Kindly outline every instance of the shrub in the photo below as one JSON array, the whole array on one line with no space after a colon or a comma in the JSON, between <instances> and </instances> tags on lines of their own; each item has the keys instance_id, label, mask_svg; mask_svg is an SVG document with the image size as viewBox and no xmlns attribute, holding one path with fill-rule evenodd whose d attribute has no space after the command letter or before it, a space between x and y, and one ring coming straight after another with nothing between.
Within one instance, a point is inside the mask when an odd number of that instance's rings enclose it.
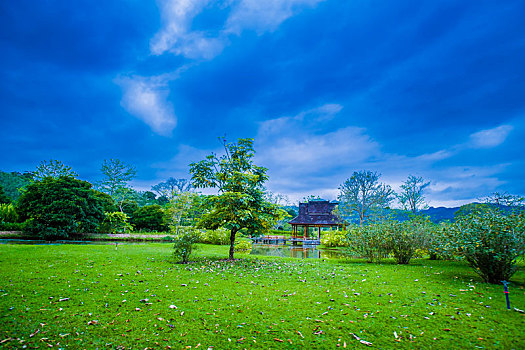
<instances>
[{"instance_id":1,"label":"shrub","mask_svg":"<svg viewBox=\"0 0 525 350\"><path fill-rule=\"evenodd\" d=\"M237 252L248 252L252 250L252 243L251 241L246 239L242 239L235 242L234 251Z\"/></svg>"},{"instance_id":2,"label":"shrub","mask_svg":"<svg viewBox=\"0 0 525 350\"><path fill-rule=\"evenodd\" d=\"M403 222L389 221L386 225L388 228L388 234L387 239L391 253L392 253L398 264L408 264L411 258L419 251L426 248L428 244L428 238L431 232L431 224L427 218L419 216Z\"/></svg>"},{"instance_id":3,"label":"shrub","mask_svg":"<svg viewBox=\"0 0 525 350\"><path fill-rule=\"evenodd\" d=\"M117 211L118 212L113 212L105 213L105 217L103 222L100 228L101 231L109 233L123 233L133 231L133 227L131 225L128 221L129 217L125 213Z\"/></svg>"},{"instance_id":4,"label":"shrub","mask_svg":"<svg viewBox=\"0 0 525 350\"><path fill-rule=\"evenodd\" d=\"M10 204L0 204L0 223L14 223L18 221L18 215L16 211L15 207L13 204L9 203Z\"/></svg>"},{"instance_id":5,"label":"shrub","mask_svg":"<svg viewBox=\"0 0 525 350\"><path fill-rule=\"evenodd\" d=\"M378 262L389 255L389 246L387 240L387 232L385 224L381 223L376 224L370 224L362 227L354 226L349 227L346 235L348 242L348 250L351 255L366 258L368 262Z\"/></svg>"},{"instance_id":6,"label":"shrub","mask_svg":"<svg viewBox=\"0 0 525 350\"><path fill-rule=\"evenodd\" d=\"M449 247L457 251L480 276L488 283L499 283L503 280L509 280L516 270L516 262L525 252L525 222L523 212L511 211L506 213L492 205L482 205L474 208L464 215L459 216L449 232Z\"/></svg>"},{"instance_id":7,"label":"shrub","mask_svg":"<svg viewBox=\"0 0 525 350\"><path fill-rule=\"evenodd\" d=\"M452 225L447 221L443 221L436 225L432 225L428 238L428 243L427 247L430 258L430 260L439 260L437 259L451 260L455 258L455 251L448 248L449 244L449 240L448 233L451 229Z\"/></svg>"},{"instance_id":8,"label":"shrub","mask_svg":"<svg viewBox=\"0 0 525 350\"><path fill-rule=\"evenodd\" d=\"M137 230L157 231L158 232L167 231L169 228L167 222L167 215L160 205L154 204L156 205L147 205L136 210L133 214L132 220L131 221Z\"/></svg>"},{"instance_id":9,"label":"shrub","mask_svg":"<svg viewBox=\"0 0 525 350\"><path fill-rule=\"evenodd\" d=\"M230 231L224 228L220 228L215 230L201 230L200 235L199 242L202 243L220 245L226 245L230 244Z\"/></svg>"},{"instance_id":10,"label":"shrub","mask_svg":"<svg viewBox=\"0 0 525 350\"><path fill-rule=\"evenodd\" d=\"M25 229L25 221L24 223L10 222L0 222L0 231L24 231Z\"/></svg>"},{"instance_id":11,"label":"shrub","mask_svg":"<svg viewBox=\"0 0 525 350\"><path fill-rule=\"evenodd\" d=\"M321 238L321 242L324 246L329 247L348 247L349 245L347 238L347 231L331 230L329 231L324 231L322 234Z\"/></svg>"},{"instance_id":12,"label":"shrub","mask_svg":"<svg viewBox=\"0 0 525 350\"><path fill-rule=\"evenodd\" d=\"M174 257L183 263L187 263L192 252L194 248L194 244L198 242L199 238L199 231L192 228L185 228L181 230L180 229L178 234L173 238L174 244Z\"/></svg>"}]
</instances>

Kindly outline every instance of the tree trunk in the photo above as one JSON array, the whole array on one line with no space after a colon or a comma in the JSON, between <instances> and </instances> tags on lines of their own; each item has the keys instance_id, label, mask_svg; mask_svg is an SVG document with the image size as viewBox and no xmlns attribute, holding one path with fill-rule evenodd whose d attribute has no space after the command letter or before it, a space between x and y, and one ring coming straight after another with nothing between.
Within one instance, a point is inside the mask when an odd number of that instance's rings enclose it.
<instances>
[{"instance_id":1,"label":"tree trunk","mask_svg":"<svg viewBox=\"0 0 525 350\"><path fill-rule=\"evenodd\" d=\"M233 228L231 230L230 241L229 258L229 260L233 260L234 258L234 246L237 229Z\"/></svg>"}]
</instances>

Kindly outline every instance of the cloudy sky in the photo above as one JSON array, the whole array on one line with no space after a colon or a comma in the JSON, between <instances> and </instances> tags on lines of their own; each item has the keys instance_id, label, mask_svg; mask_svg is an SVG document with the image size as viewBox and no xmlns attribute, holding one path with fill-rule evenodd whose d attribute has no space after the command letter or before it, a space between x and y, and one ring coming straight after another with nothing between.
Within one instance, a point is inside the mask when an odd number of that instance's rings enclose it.
<instances>
[{"instance_id":1,"label":"cloudy sky","mask_svg":"<svg viewBox=\"0 0 525 350\"><path fill-rule=\"evenodd\" d=\"M339 185L355 171L370 170L382 173L382 180L397 189L410 173L432 181L426 197L431 206L452 206L469 202L498 190L525 195L525 4L524 0L494 1L255 0L65 1L16 0L0 2L0 171L32 171L41 160L57 159L71 166L85 180L96 181L103 159L118 158L138 168L135 187L145 189L169 177L188 177L188 164L220 148L217 137L225 134L230 141L247 137L255 139L257 165L267 166L270 177L267 187L274 192L284 194L294 201L310 194L335 200Z\"/></svg>"}]
</instances>

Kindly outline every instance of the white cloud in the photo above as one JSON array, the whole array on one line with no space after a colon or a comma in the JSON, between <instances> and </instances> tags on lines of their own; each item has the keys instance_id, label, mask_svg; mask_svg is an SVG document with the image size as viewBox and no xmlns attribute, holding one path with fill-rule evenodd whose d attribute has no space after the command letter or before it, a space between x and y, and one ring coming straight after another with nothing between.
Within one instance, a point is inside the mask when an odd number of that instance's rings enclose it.
<instances>
[{"instance_id":1,"label":"white cloud","mask_svg":"<svg viewBox=\"0 0 525 350\"><path fill-rule=\"evenodd\" d=\"M160 55L168 51L178 54L189 55L190 58L198 58L199 54L203 57L207 57L213 53L214 49L210 51L205 49L213 48L216 44L207 43L207 40L202 32L190 32L190 28L193 18L202 11L205 6L209 3L209 0L164 0L159 3L160 7L163 24L162 29L150 40L150 49L153 54Z\"/></svg>"},{"instance_id":2,"label":"white cloud","mask_svg":"<svg viewBox=\"0 0 525 350\"><path fill-rule=\"evenodd\" d=\"M292 16L306 6L312 6L323 0L251 0L229 1L218 6L229 7L230 12L222 27L214 35L204 30L192 30L191 26L195 17L216 4L209 0L164 0L160 2L160 7L163 25L159 32L150 40L150 49L153 54L160 55L169 52L192 59L212 59L221 52L228 42L228 37L233 34L238 35L245 30L255 30L259 34L276 29L283 21Z\"/></svg>"},{"instance_id":3,"label":"white cloud","mask_svg":"<svg viewBox=\"0 0 525 350\"><path fill-rule=\"evenodd\" d=\"M504 142L509 134L514 128L510 125L503 125L490 129L482 130L478 132L471 134L470 137L469 146L473 148L490 148L498 146Z\"/></svg>"},{"instance_id":4,"label":"white cloud","mask_svg":"<svg viewBox=\"0 0 525 350\"><path fill-rule=\"evenodd\" d=\"M123 90L123 96L120 105L130 113L144 122L156 133L163 136L170 136L177 123L172 104L167 99L169 94L169 90L167 86L167 80L163 77L129 77L116 80Z\"/></svg>"},{"instance_id":5,"label":"white cloud","mask_svg":"<svg viewBox=\"0 0 525 350\"><path fill-rule=\"evenodd\" d=\"M243 30L248 29L254 30L260 34L267 31L273 31L284 21L295 14L304 7L313 6L323 0L241 0L233 9L227 21L225 31L231 33L240 34Z\"/></svg>"}]
</instances>

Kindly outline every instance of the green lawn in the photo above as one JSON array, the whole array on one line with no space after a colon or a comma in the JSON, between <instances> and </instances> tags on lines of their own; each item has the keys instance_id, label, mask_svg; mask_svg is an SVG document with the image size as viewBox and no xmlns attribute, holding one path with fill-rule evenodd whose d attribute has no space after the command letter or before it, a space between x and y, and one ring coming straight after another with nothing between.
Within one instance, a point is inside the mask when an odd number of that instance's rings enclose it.
<instances>
[{"instance_id":1,"label":"green lawn","mask_svg":"<svg viewBox=\"0 0 525 350\"><path fill-rule=\"evenodd\" d=\"M378 348L525 348L525 314L507 310L502 286L484 284L464 263L422 260L414 260L409 266L368 264L362 261L261 258L238 255L241 260L232 262L219 260L227 256L227 246L200 246L191 265L174 264L170 244L151 243L140 245L97 245L54 245L48 246L0 245L0 347L5 348L109 348L213 348L217 349L240 348L350 348L367 347L367 342ZM510 282L512 307L525 309L525 273L523 267Z\"/></svg>"}]
</instances>

